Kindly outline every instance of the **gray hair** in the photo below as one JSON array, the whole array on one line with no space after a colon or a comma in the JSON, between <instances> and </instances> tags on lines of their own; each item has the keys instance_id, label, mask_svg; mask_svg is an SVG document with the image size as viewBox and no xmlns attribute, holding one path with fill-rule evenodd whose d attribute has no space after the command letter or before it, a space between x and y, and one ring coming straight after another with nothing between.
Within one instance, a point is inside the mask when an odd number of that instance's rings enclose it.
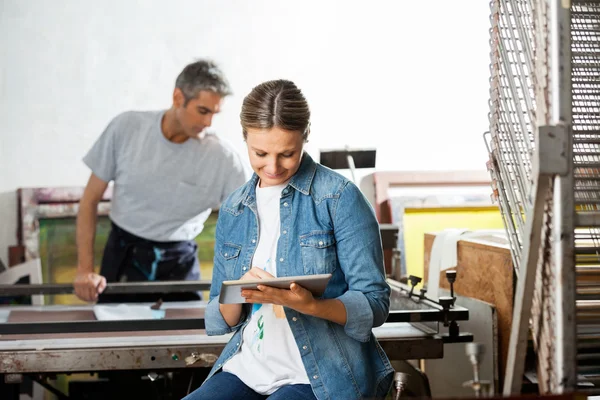
<instances>
[{"instance_id":1,"label":"gray hair","mask_svg":"<svg viewBox=\"0 0 600 400\"><path fill-rule=\"evenodd\" d=\"M263 83L255 87L244 99L240 116L244 139L247 139L247 128L264 129L269 129L276 127L290 131L299 132L306 142L310 129L310 110L307 102L301 91L293 82L286 80L271 80Z\"/></svg>"},{"instance_id":2,"label":"gray hair","mask_svg":"<svg viewBox=\"0 0 600 400\"><path fill-rule=\"evenodd\" d=\"M186 66L179 75L176 80L175 87L181 90L185 98L185 106L191 100L197 97L200 91L210 91L216 93L222 97L225 97L231 94L231 89L224 75L217 65L213 62L208 60L199 60Z\"/></svg>"}]
</instances>

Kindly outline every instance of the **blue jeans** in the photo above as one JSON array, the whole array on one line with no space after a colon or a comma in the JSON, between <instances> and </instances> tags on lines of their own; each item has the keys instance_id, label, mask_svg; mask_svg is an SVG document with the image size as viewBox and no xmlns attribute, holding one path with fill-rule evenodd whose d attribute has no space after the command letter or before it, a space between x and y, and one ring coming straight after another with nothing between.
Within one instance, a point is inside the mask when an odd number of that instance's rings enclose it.
<instances>
[{"instance_id":1,"label":"blue jeans","mask_svg":"<svg viewBox=\"0 0 600 400\"><path fill-rule=\"evenodd\" d=\"M247 386L236 376L230 373L220 371L207 380L203 385L187 396L182 400L232 400L236 399L253 400L261 400L265 399L274 400L317 400L309 384L301 384L285 386L279 389L270 396L262 395L255 392Z\"/></svg>"}]
</instances>

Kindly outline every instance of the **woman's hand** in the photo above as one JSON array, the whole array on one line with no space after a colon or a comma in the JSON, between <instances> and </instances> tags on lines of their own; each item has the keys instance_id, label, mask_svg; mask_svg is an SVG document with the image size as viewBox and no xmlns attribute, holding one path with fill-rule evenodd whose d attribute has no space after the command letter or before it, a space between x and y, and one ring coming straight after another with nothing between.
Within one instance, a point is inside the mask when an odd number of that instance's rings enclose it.
<instances>
[{"instance_id":1,"label":"woman's hand","mask_svg":"<svg viewBox=\"0 0 600 400\"><path fill-rule=\"evenodd\" d=\"M253 267L241 277L240 280L254 280L263 279L274 278L274 276L260 268L256 267Z\"/></svg>"},{"instance_id":2,"label":"woman's hand","mask_svg":"<svg viewBox=\"0 0 600 400\"><path fill-rule=\"evenodd\" d=\"M301 313L312 315L316 301L311 292L295 283L291 283L290 289L280 289L258 284L258 290L250 290L246 289L242 291L242 295L246 300L247 303L271 304L284 306L295 310ZM264 270L260 272L266 273Z\"/></svg>"},{"instance_id":3,"label":"woman's hand","mask_svg":"<svg viewBox=\"0 0 600 400\"><path fill-rule=\"evenodd\" d=\"M225 321L230 327L232 327L238 324L242 315L242 304L219 304L219 310ZM253 280L271 278L274 276L261 269L256 267L253 267L245 274L239 280Z\"/></svg>"},{"instance_id":4,"label":"woman's hand","mask_svg":"<svg viewBox=\"0 0 600 400\"><path fill-rule=\"evenodd\" d=\"M248 289L242 290L242 295L248 303L270 304L288 307L304 314L328 320L344 326L347 320L347 316L345 306L340 300L334 299L315 299L310 291L304 288L296 283L292 283L289 290L275 288L260 284L257 286L258 290L252 290ZM254 267L240 279L260 279L271 278L272 275L258 268Z\"/></svg>"}]
</instances>

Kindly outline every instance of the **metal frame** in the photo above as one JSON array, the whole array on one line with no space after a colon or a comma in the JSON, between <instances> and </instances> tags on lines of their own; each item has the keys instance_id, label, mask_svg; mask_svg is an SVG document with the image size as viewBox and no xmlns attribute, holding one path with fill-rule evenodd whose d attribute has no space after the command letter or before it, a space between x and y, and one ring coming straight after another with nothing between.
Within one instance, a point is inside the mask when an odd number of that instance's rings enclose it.
<instances>
[{"instance_id":1,"label":"metal frame","mask_svg":"<svg viewBox=\"0 0 600 400\"><path fill-rule=\"evenodd\" d=\"M70 330L79 332L140 331L161 330L165 329L169 331L192 329L187 333L172 335L121 336L115 337L39 339L24 340L20 339L13 340L7 337L0 341L0 374L81 372L111 370L171 370L181 368L205 367L213 365L231 335L210 337L192 333L204 328L204 320L200 318L186 320L178 319L120 321L96 321L36 323L26 324L0 324L0 334L33 333L51 332L64 333ZM468 320L469 313L464 307L456 306L448 310L433 301L410 294L408 285L389 280L393 293L392 299L394 306L402 306L402 310L392 310L384 326L375 328L374 332L386 354L393 360L442 358L449 336L438 333L437 325L426 321ZM17 306L10 309L42 311L47 310L69 310L69 307L59 306L32 307L28 306ZM166 308L176 308L181 305L166 303ZM80 306L88 310L92 306ZM465 339L459 336L454 341ZM181 302L182 307L188 306Z\"/></svg>"},{"instance_id":2,"label":"metal frame","mask_svg":"<svg viewBox=\"0 0 600 400\"><path fill-rule=\"evenodd\" d=\"M204 329L204 319L190 319L129 320L113 321L62 321L58 322L0 323L0 335L23 334L45 334L75 332L73 333L143 331ZM398 282L392 284L399 296L394 296L394 305L400 309L390 310L386 323L418 323L431 332L438 332L426 323L439 322L449 323L453 321L465 321L469 319L469 311L463 307L455 306L447 310L435 301L412 294L410 288L406 285ZM125 283L113 284L108 285L106 291L112 293L151 292L160 291L171 292L197 290L204 288L209 283L205 282L191 282L180 281L176 282L154 282L130 284ZM13 288L9 285L5 290L14 289L9 293L16 294L31 294L63 292L62 289L72 289L72 285L17 285L22 287ZM449 342L453 340L457 341L466 339L450 335L445 340ZM31 307L21 306L14 309L27 310ZM41 309L50 310L57 307L42 307Z\"/></svg>"},{"instance_id":3,"label":"metal frame","mask_svg":"<svg viewBox=\"0 0 600 400\"><path fill-rule=\"evenodd\" d=\"M491 53L489 169L492 175L494 188L511 242L511 250L518 275L510 349L504 389L504 395L520 393L531 317L532 336L538 360L537 373L540 393L562 393L576 390L581 360L599 360L593 343L580 343L591 347L587 353L578 356L579 335L587 332L581 321L597 326L600 295L598 273L594 268L599 264L600 232L592 230L599 227L600 187L600 93L599 72L600 36L597 27L600 22L600 7L597 2L550 0L493 0L491 4ZM593 228L579 235L594 244L587 247L576 247L577 228ZM583 298L597 301L593 305L577 302ZM600 376L594 368L595 384L600 383ZM589 207L586 212L576 213L576 208Z\"/></svg>"},{"instance_id":4,"label":"metal frame","mask_svg":"<svg viewBox=\"0 0 600 400\"><path fill-rule=\"evenodd\" d=\"M120 283L108 283L103 292L104 294L159 293L175 293L201 291L210 290L211 281L207 280L200 280L198 281L172 281L150 282ZM42 295L71 294L76 293L73 284L16 284L12 285L0 285L0 296L19 296Z\"/></svg>"},{"instance_id":5,"label":"metal frame","mask_svg":"<svg viewBox=\"0 0 600 400\"><path fill-rule=\"evenodd\" d=\"M205 324L204 319L194 318L186 319L166 319L144 320L111 320L43 322L17 323L0 323L0 335L45 334L55 334L72 332L79 333L106 332L123 332L146 331L179 330L200 330L205 329Z\"/></svg>"},{"instance_id":6,"label":"metal frame","mask_svg":"<svg viewBox=\"0 0 600 400\"><path fill-rule=\"evenodd\" d=\"M183 344L168 346L159 346L151 347L145 346L92 348L26 351L6 351L0 350L0 379L2 374L35 373L69 373L103 371L110 370L169 370L185 368L211 367L215 363L230 337L226 337L219 343L195 344ZM443 357L443 340L437 336L419 338L404 338L400 340L380 339L380 345L391 360L432 359Z\"/></svg>"},{"instance_id":7,"label":"metal frame","mask_svg":"<svg viewBox=\"0 0 600 400\"><path fill-rule=\"evenodd\" d=\"M167 319L145 320L120 320L116 321L110 320L41 322L19 323L0 323L0 335L37 334L45 334L66 333L70 332L79 333L104 332L156 331L165 330L198 330L205 329L204 319ZM403 310L391 311L385 323L420 323L429 322L462 321L468 320L468 310L457 306L447 312L435 309L411 310Z\"/></svg>"},{"instance_id":8,"label":"metal frame","mask_svg":"<svg viewBox=\"0 0 600 400\"><path fill-rule=\"evenodd\" d=\"M528 341L529 323L532 313L532 307L537 268L540 256L540 250L543 246L541 233L543 229L544 219L544 207L548 198L548 193L552 187L552 181L557 174L565 174L568 163L564 149L566 141L566 131L560 128L548 129L542 128L537 131L537 146L533 166L533 185L534 191L531 195L533 202L526 217L525 233L521 255L521 263L515 296L508 357L503 392L507 396L513 393L520 393L525 365L525 360ZM550 141L551 145L545 145L546 141ZM556 144L554 138L558 139ZM555 162L558 158L559 162Z\"/></svg>"},{"instance_id":9,"label":"metal frame","mask_svg":"<svg viewBox=\"0 0 600 400\"><path fill-rule=\"evenodd\" d=\"M555 319L554 338L554 373L547 379L553 383L547 390L555 393L572 392L577 390L577 332L575 317L577 313L576 300L575 246L574 233L575 229L574 160L572 107L573 109L572 82L571 21L570 2L553 0L551 4L553 36L555 53L552 58L552 81L555 82L552 114L553 118L552 125L562 125L566 133L566 145L564 149L568 162L568 173L557 176L554 183L553 204L553 218L552 239L554 272L556 284L556 291L552 308L556 310Z\"/></svg>"}]
</instances>

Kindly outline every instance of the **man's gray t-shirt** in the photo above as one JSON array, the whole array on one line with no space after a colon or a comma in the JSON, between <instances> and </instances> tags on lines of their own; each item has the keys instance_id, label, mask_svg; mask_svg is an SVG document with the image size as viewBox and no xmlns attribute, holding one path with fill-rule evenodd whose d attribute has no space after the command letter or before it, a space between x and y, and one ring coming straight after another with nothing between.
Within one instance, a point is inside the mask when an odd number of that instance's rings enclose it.
<instances>
[{"instance_id":1,"label":"man's gray t-shirt","mask_svg":"<svg viewBox=\"0 0 600 400\"><path fill-rule=\"evenodd\" d=\"M223 200L247 179L239 155L215 135L207 134L199 139L191 139L179 144L171 142L163 136L161 122L165 111L151 112L130 111L121 114L113 119L83 160L96 176L107 182L114 181L110 218L119 226L129 232L145 239L164 242L171 241L192 240L200 233L212 209L218 208Z\"/></svg>"}]
</instances>

